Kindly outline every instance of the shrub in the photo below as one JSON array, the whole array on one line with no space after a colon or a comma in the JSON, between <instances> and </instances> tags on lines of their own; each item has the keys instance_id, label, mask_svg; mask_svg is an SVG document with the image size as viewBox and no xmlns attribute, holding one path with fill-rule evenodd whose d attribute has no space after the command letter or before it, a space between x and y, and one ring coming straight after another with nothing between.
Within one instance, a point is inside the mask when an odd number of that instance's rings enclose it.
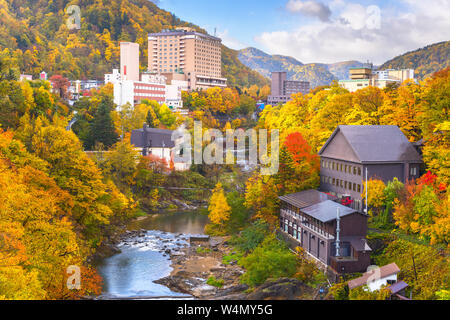
<instances>
[{"instance_id":1,"label":"shrub","mask_svg":"<svg viewBox=\"0 0 450 320\"><path fill-rule=\"evenodd\" d=\"M208 278L207 283L209 285L219 288L223 287L224 284L224 280L222 279L217 279L213 276L212 276Z\"/></svg>"},{"instance_id":2,"label":"shrub","mask_svg":"<svg viewBox=\"0 0 450 320\"><path fill-rule=\"evenodd\" d=\"M234 241L237 248L242 251L247 253L255 249L259 245L261 244L268 233L269 227L267 223L261 220L259 220L244 230L238 238Z\"/></svg>"},{"instance_id":3,"label":"shrub","mask_svg":"<svg viewBox=\"0 0 450 320\"><path fill-rule=\"evenodd\" d=\"M270 235L251 253L240 260L240 265L244 267L247 271L241 278L242 282L251 286L255 286L264 283L267 279L272 278L291 277L296 273L297 260L296 256L288 250L285 244L277 240L274 235Z\"/></svg>"}]
</instances>

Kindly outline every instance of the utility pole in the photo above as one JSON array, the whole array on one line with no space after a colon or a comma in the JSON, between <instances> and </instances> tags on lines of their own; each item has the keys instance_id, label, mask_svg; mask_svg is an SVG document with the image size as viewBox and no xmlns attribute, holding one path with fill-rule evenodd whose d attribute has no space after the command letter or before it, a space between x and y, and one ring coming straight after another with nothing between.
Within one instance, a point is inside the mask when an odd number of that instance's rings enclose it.
<instances>
[{"instance_id":1,"label":"utility pole","mask_svg":"<svg viewBox=\"0 0 450 320\"><path fill-rule=\"evenodd\" d=\"M366 183L366 207L365 212L367 216L368 214L368 168L366 167L365 173Z\"/></svg>"}]
</instances>

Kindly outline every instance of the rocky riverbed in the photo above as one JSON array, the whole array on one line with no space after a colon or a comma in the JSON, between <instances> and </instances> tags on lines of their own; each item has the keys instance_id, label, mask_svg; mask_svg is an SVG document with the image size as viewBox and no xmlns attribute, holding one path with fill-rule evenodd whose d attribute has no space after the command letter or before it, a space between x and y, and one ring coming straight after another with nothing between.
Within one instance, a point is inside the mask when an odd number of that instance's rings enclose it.
<instances>
[{"instance_id":1,"label":"rocky riverbed","mask_svg":"<svg viewBox=\"0 0 450 320\"><path fill-rule=\"evenodd\" d=\"M233 253L233 248L229 245L227 237L215 237L203 242L196 242L190 243L190 235L160 231L143 230L125 231L114 243L109 245L108 254L122 252L108 259L119 260L109 264L109 291L104 293L99 299L111 299L120 298L131 299L164 297L179 298L233 300L302 299L314 299L317 295L316 291L298 280L290 279L280 279L273 281L269 281L259 287L251 289L246 285L240 283L240 277L245 272L234 260L229 264L222 264L223 256ZM131 275L138 278L130 280L130 273L126 273L122 276L117 276L123 271L122 264L128 263L132 265L125 265L125 269L138 267ZM219 287L212 286L206 283L210 277L223 282L223 286ZM146 256L147 251L152 256Z\"/></svg>"},{"instance_id":2,"label":"rocky riverbed","mask_svg":"<svg viewBox=\"0 0 450 320\"><path fill-rule=\"evenodd\" d=\"M230 294L241 293L248 289L248 286L240 284L239 280L244 270L235 263L227 265L222 263L223 256L230 253L232 249L228 246L227 238L223 237L212 238L208 243L187 245L179 252L170 252L173 270L169 276L154 282L167 286L173 291L191 295L198 299L213 299L217 296ZM217 280L223 280L223 286L219 288L207 284L207 280L212 276Z\"/></svg>"}]
</instances>

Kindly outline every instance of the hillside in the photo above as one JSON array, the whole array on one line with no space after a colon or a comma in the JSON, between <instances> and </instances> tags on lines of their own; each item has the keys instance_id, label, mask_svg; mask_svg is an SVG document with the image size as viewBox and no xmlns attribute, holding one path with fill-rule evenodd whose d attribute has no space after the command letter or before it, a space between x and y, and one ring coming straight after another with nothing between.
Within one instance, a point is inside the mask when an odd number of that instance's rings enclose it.
<instances>
[{"instance_id":1,"label":"hillside","mask_svg":"<svg viewBox=\"0 0 450 320\"><path fill-rule=\"evenodd\" d=\"M50 75L61 74L71 79L103 79L104 74L110 72L112 68L119 66L119 41L132 41L140 44L141 52L141 68L145 71L147 62L147 34L151 32L158 32L166 28L173 28L179 26L190 26L202 32L206 32L196 26L181 20L174 15L157 7L153 2L146 0L114 0L110 1L94 0L80 0L76 1L64 0L53 1L35 0L0 0L0 50L7 48L17 61L22 73L31 74L36 77L43 69ZM230 58L231 54L225 47L223 75L232 79L231 85L245 86L264 83L264 79L257 73L246 67L236 59ZM63 12L69 4L77 4L81 9L81 30L69 30L66 23L69 16Z\"/></svg>"},{"instance_id":2,"label":"hillside","mask_svg":"<svg viewBox=\"0 0 450 320\"><path fill-rule=\"evenodd\" d=\"M243 64L266 77L270 78L272 72L277 71L286 71L288 78L294 80L309 81L312 87L331 84L330 83L334 80L346 79L348 77L349 69L353 67L358 67L364 64L357 61L348 61L331 64L322 64L318 63L304 64L292 57L279 55L270 55L258 49L250 47L239 51L239 59Z\"/></svg>"},{"instance_id":3,"label":"hillside","mask_svg":"<svg viewBox=\"0 0 450 320\"><path fill-rule=\"evenodd\" d=\"M275 71L286 70L288 73L288 77L291 77L296 73L292 71L296 67L304 66L302 65L304 64L291 57L284 56L278 55L270 55L258 49L250 47L245 49L240 50L238 55L239 59L243 64L260 73L265 77L270 78L271 72Z\"/></svg>"},{"instance_id":4,"label":"hillside","mask_svg":"<svg viewBox=\"0 0 450 320\"><path fill-rule=\"evenodd\" d=\"M400 68L411 68L415 69L416 78L423 79L429 76L436 71L444 69L450 65L450 41L445 42L437 43L399 56L392 59L383 64L379 69Z\"/></svg>"},{"instance_id":5,"label":"hillside","mask_svg":"<svg viewBox=\"0 0 450 320\"><path fill-rule=\"evenodd\" d=\"M238 55L238 51L222 46L222 71L227 77L229 86L249 87L254 84L255 84L261 87L265 85L270 85L270 81L262 75L256 71L246 66L239 60Z\"/></svg>"}]
</instances>

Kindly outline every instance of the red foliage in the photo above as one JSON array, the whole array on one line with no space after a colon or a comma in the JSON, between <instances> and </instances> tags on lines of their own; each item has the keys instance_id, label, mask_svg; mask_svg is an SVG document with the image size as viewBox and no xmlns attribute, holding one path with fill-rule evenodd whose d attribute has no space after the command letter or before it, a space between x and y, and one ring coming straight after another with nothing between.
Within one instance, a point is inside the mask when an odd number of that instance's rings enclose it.
<instances>
[{"instance_id":1,"label":"red foliage","mask_svg":"<svg viewBox=\"0 0 450 320\"><path fill-rule=\"evenodd\" d=\"M145 166L150 169L156 172L160 173L164 173L168 171L170 169L168 164L166 160L155 155L151 154L144 157L143 156L142 162L145 163Z\"/></svg>"},{"instance_id":2,"label":"red foliage","mask_svg":"<svg viewBox=\"0 0 450 320\"><path fill-rule=\"evenodd\" d=\"M310 162L315 167L319 168L320 164L318 155L312 153L312 149L308 143L298 131L287 136L286 141L285 139L284 146L285 146L295 162L299 164L303 161Z\"/></svg>"},{"instance_id":3,"label":"red foliage","mask_svg":"<svg viewBox=\"0 0 450 320\"><path fill-rule=\"evenodd\" d=\"M433 186L435 183L437 178L438 177L430 172L432 171L428 171L428 172L417 180L417 184L420 185L424 185Z\"/></svg>"},{"instance_id":4,"label":"red foliage","mask_svg":"<svg viewBox=\"0 0 450 320\"><path fill-rule=\"evenodd\" d=\"M435 191L439 192L443 192L446 191L447 187L448 186L444 183L438 183L437 179L438 177L430 171L427 172L427 173L418 179L417 180L417 184L420 188L420 186L425 186L425 185L433 187Z\"/></svg>"}]
</instances>

